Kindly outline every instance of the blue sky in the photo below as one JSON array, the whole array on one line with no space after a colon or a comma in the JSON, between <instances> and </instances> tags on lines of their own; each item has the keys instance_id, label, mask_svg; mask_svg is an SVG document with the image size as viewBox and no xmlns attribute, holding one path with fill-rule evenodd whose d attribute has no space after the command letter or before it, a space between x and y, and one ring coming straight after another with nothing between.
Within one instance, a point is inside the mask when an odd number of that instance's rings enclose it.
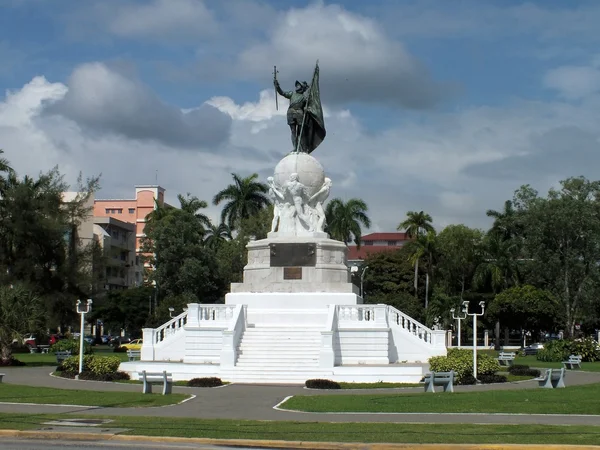
<instances>
[{"instance_id":1,"label":"blue sky","mask_svg":"<svg viewBox=\"0 0 600 450\"><path fill-rule=\"evenodd\" d=\"M599 160L600 48L600 1L432 0L319 1L189 0L0 0L0 86L5 94L0 99L0 144L19 173L36 173L56 165L72 180L80 170L89 175L102 172L102 197L131 197L134 184L153 182L156 171L170 198L187 191L208 200L227 183L230 172L268 176L290 145L285 119L285 99L280 98L280 110L275 112L271 81L272 66L277 64L284 89L297 78L310 79L315 60L320 59L322 97L326 109L328 137L314 155L321 160L334 181L333 196L362 198L368 202L375 230L393 230L409 209L430 211L439 227L458 222L486 228L485 209L499 209L521 184L529 183L543 192L565 177L583 175L596 180Z\"/></svg>"}]
</instances>

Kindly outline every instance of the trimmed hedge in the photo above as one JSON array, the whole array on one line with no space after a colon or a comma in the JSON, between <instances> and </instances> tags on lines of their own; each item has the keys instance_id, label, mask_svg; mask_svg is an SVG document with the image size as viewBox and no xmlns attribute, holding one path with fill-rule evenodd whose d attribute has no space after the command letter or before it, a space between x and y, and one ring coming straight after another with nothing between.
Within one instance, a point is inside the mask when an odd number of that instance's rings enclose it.
<instances>
[{"instance_id":1,"label":"trimmed hedge","mask_svg":"<svg viewBox=\"0 0 600 450\"><path fill-rule=\"evenodd\" d=\"M19 361L21 360L16 359L13 357L12 357L7 361L2 361L0 358L0 366L24 366L27 364L26 363Z\"/></svg>"},{"instance_id":2,"label":"trimmed hedge","mask_svg":"<svg viewBox=\"0 0 600 450\"><path fill-rule=\"evenodd\" d=\"M103 381L110 382L124 380L130 380L130 377L128 373L118 371L116 372L105 374L95 374L88 371L83 371L79 376L79 380L98 381ZM72 379L78 374L75 372L69 372L63 371L58 374L62 377Z\"/></svg>"},{"instance_id":3,"label":"trimmed hedge","mask_svg":"<svg viewBox=\"0 0 600 450\"><path fill-rule=\"evenodd\" d=\"M513 365L508 368L508 372L513 375L520 376L526 376L539 377L540 375L540 370L536 369L532 369L527 365Z\"/></svg>"},{"instance_id":4,"label":"trimmed hedge","mask_svg":"<svg viewBox=\"0 0 600 450\"><path fill-rule=\"evenodd\" d=\"M216 387L221 386L224 384L220 378L214 377L205 377L201 378L193 378L187 382L187 386L192 387Z\"/></svg>"},{"instance_id":5,"label":"trimmed hedge","mask_svg":"<svg viewBox=\"0 0 600 450\"><path fill-rule=\"evenodd\" d=\"M104 376L102 375L112 374L117 372L121 362L119 358L115 356L106 356L84 355L83 360L83 372L90 372L95 375ZM59 369L65 372L78 374L79 366L79 356L71 356L63 361Z\"/></svg>"},{"instance_id":6,"label":"trimmed hedge","mask_svg":"<svg viewBox=\"0 0 600 450\"><path fill-rule=\"evenodd\" d=\"M330 389L334 390L337 389L341 389L341 385L334 381L326 379L310 379L305 381L305 385L307 388L316 389Z\"/></svg>"},{"instance_id":7,"label":"trimmed hedge","mask_svg":"<svg viewBox=\"0 0 600 450\"><path fill-rule=\"evenodd\" d=\"M507 377L503 375L493 374L484 374L480 376L479 377L480 382L486 384L499 383L503 383L507 382Z\"/></svg>"},{"instance_id":8,"label":"trimmed hedge","mask_svg":"<svg viewBox=\"0 0 600 450\"><path fill-rule=\"evenodd\" d=\"M126 347L118 346L116 347L114 347L113 352L118 353L126 353L128 349Z\"/></svg>"}]
</instances>

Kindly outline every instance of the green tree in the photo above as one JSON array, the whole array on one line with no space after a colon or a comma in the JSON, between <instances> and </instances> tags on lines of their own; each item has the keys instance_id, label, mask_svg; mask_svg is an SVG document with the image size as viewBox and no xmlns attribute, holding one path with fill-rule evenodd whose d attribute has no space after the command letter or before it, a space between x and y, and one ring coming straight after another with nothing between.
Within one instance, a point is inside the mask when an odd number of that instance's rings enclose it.
<instances>
[{"instance_id":1,"label":"green tree","mask_svg":"<svg viewBox=\"0 0 600 450\"><path fill-rule=\"evenodd\" d=\"M227 224L223 223L216 225L211 223L206 230L204 242L206 246L212 249L216 250L225 242L232 239L232 235L231 230Z\"/></svg>"},{"instance_id":2,"label":"green tree","mask_svg":"<svg viewBox=\"0 0 600 450\"><path fill-rule=\"evenodd\" d=\"M330 234L331 238L343 242L347 244L353 241L360 249L362 233L362 227L369 228L371 225L371 221L367 214L368 208L367 204L361 199L353 198L344 203L344 201L338 198L334 198L328 203L325 211L326 221L326 231Z\"/></svg>"},{"instance_id":3,"label":"green tree","mask_svg":"<svg viewBox=\"0 0 600 450\"><path fill-rule=\"evenodd\" d=\"M417 295L418 285L419 260L428 252L427 248L432 246L435 239L435 230L432 224L432 216L423 211L417 212L413 211L409 211L405 220L398 225L397 230L405 230L408 237L413 238L418 242L413 246L414 250L411 259L414 266L414 285L415 295ZM418 239L422 236L429 236L425 239Z\"/></svg>"},{"instance_id":4,"label":"green tree","mask_svg":"<svg viewBox=\"0 0 600 450\"><path fill-rule=\"evenodd\" d=\"M94 307L90 315L91 321L102 320L105 330L109 330L114 334L118 334L121 330L125 330L128 335L135 336L141 336L142 330L153 307L155 291L152 287L145 286L131 288L126 290L115 290L109 291L103 299L94 301Z\"/></svg>"},{"instance_id":5,"label":"green tree","mask_svg":"<svg viewBox=\"0 0 600 450\"><path fill-rule=\"evenodd\" d=\"M438 269L442 276L442 280L445 286L446 293L450 295L459 294L462 300L465 291L471 287L473 275L481 260L480 250L483 234L480 230L470 228L464 225L450 225L443 230L438 236L438 246L440 254Z\"/></svg>"},{"instance_id":6,"label":"green tree","mask_svg":"<svg viewBox=\"0 0 600 450\"><path fill-rule=\"evenodd\" d=\"M4 173L8 175L12 174L13 170L10 166L8 160L1 156L4 153L2 149L0 149L0 196L4 194L6 187L7 180L3 174Z\"/></svg>"},{"instance_id":7,"label":"green tree","mask_svg":"<svg viewBox=\"0 0 600 450\"><path fill-rule=\"evenodd\" d=\"M186 295L202 303L212 303L220 297L223 288L222 283L218 276L218 271L214 252L203 245L203 229L198 226L198 221L194 214L189 211L174 209L159 220L155 221L143 241L144 252L151 253L150 262L155 269L149 273L150 280L155 281L162 297Z\"/></svg>"},{"instance_id":8,"label":"green tree","mask_svg":"<svg viewBox=\"0 0 600 450\"><path fill-rule=\"evenodd\" d=\"M486 311L486 318L499 321L506 324L513 328L531 332L533 336L539 335L540 331L553 331L558 324L560 307L559 303L554 295L547 291L536 288L530 285L523 285L507 289L495 296L494 300L488 304Z\"/></svg>"},{"instance_id":9,"label":"green tree","mask_svg":"<svg viewBox=\"0 0 600 450\"><path fill-rule=\"evenodd\" d=\"M486 210L486 215L494 219L494 222L491 229L491 232L500 236L504 241L512 239L519 235L522 231L522 227L520 225L517 212L515 209L512 201L508 200L504 202L504 207L502 211L490 210Z\"/></svg>"},{"instance_id":10,"label":"green tree","mask_svg":"<svg viewBox=\"0 0 600 450\"><path fill-rule=\"evenodd\" d=\"M241 178L238 174L232 174L234 182L216 194L213 199L213 204L218 205L225 201L227 202L222 209L221 218L221 222L226 223L232 230L238 228L243 220L249 218L268 206L271 203L267 196L268 188L265 184L256 181L258 174L253 174L245 178Z\"/></svg>"},{"instance_id":11,"label":"green tree","mask_svg":"<svg viewBox=\"0 0 600 450\"><path fill-rule=\"evenodd\" d=\"M11 287L7 285L0 285L0 348L2 365L8 365L12 358L12 352L11 345L14 339L20 342L23 335L29 332L37 332L41 330L44 324L44 311L41 300L30 290L19 283Z\"/></svg>"},{"instance_id":12,"label":"green tree","mask_svg":"<svg viewBox=\"0 0 600 450\"><path fill-rule=\"evenodd\" d=\"M188 212L194 215L200 224L205 228L210 228L212 224L210 218L206 215L198 211L207 208L208 205L206 201L200 200L195 196L191 196L188 192L185 197L179 193L177 197L180 203L180 209L184 211Z\"/></svg>"},{"instance_id":13,"label":"green tree","mask_svg":"<svg viewBox=\"0 0 600 450\"><path fill-rule=\"evenodd\" d=\"M596 181L592 182L583 177L562 180L560 189L550 189L547 198L539 197L536 191L525 185L515 193L514 204L522 218L524 226L524 251L531 261L531 279L535 285L547 287L560 301L565 321L567 336L573 336L575 323L588 314L582 308L593 303L597 291L596 286L600 278L598 262L600 258L600 182Z\"/></svg>"}]
</instances>

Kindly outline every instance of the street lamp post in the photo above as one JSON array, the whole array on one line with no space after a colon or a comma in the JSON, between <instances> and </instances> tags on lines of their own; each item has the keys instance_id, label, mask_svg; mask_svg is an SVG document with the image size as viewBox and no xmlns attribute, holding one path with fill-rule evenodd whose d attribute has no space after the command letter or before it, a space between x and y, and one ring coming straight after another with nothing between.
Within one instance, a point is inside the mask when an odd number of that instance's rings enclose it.
<instances>
[{"instance_id":1,"label":"street lamp post","mask_svg":"<svg viewBox=\"0 0 600 450\"><path fill-rule=\"evenodd\" d=\"M481 308L481 313L472 312L474 313L468 313L469 302L464 300L463 305L464 309L467 314L473 317L473 375L476 381L477 379L477 316L483 316L485 307L485 301L478 302Z\"/></svg>"},{"instance_id":2,"label":"street lamp post","mask_svg":"<svg viewBox=\"0 0 600 450\"><path fill-rule=\"evenodd\" d=\"M173 317L174 307L169 307L168 309L170 318L172 318Z\"/></svg>"},{"instance_id":3,"label":"street lamp post","mask_svg":"<svg viewBox=\"0 0 600 450\"><path fill-rule=\"evenodd\" d=\"M80 340L79 363L79 370L78 374L81 374L83 370L83 365L84 343L84 320L85 314L91 312L93 300L89 298L84 305L79 299L76 303L76 307L77 313L81 314L80 331Z\"/></svg>"},{"instance_id":4,"label":"street lamp post","mask_svg":"<svg viewBox=\"0 0 600 450\"><path fill-rule=\"evenodd\" d=\"M362 271L361 273L360 282L360 294L361 298L363 298L364 292L363 286L364 284L364 276L366 271L369 267L370 266L365 266Z\"/></svg>"},{"instance_id":5,"label":"street lamp post","mask_svg":"<svg viewBox=\"0 0 600 450\"><path fill-rule=\"evenodd\" d=\"M467 314L467 311L465 306L464 303L460 311L465 314L463 315L459 314L455 315L456 308L452 308L450 311L453 319L458 321L458 332L457 343L457 347L461 348L461 321L466 318Z\"/></svg>"}]
</instances>

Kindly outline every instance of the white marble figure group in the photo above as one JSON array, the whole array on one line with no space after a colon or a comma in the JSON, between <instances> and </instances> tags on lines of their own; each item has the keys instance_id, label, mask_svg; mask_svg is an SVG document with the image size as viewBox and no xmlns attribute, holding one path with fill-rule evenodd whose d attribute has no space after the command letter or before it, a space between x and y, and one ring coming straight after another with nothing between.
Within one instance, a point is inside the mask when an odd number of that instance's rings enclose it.
<instances>
[{"instance_id":1,"label":"white marble figure group","mask_svg":"<svg viewBox=\"0 0 600 450\"><path fill-rule=\"evenodd\" d=\"M274 215L271 228L271 232L291 233L296 234L304 232L323 232L325 224L325 213L323 205L329 194L332 183L331 179L325 178L322 186L315 194L309 197L306 187L299 180L298 173L292 173L287 181L280 187L275 184L273 177L268 177L269 195L274 202Z\"/></svg>"}]
</instances>

